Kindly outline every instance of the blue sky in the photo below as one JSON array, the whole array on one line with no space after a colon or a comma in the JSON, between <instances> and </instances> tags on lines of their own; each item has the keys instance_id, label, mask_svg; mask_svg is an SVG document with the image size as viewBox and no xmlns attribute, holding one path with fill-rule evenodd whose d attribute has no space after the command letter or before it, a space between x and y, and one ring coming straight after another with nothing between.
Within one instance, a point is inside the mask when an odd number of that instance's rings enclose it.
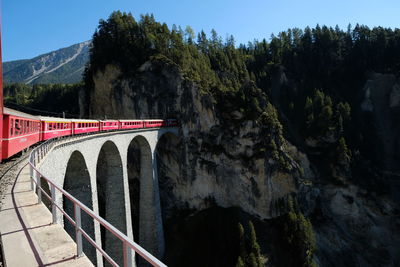
<instances>
[{"instance_id":1,"label":"blue sky","mask_svg":"<svg viewBox=\"0 0 400 267\"><path fill-rule=\"evenodd\" d=\"M269 38L272 33L276 34L283 30L294 27L314 26L318 23L322 25L334 26L338 24L341 28L346 28L349 22L353 25L357 23L373 26L395 27L400 28L400 0L337 0L333 1L315 0L239 0L141 0L2 0L2 27L3 61L29 58L64 47L90 39L97 25L100 18L106 19L113 10L131 12L137 19L140 14L153 13L158 21L165 22L170 26L174 24L184 26L189 25L197 32L203 29L208 34L213 27L223 38L228 34L234 35L237 43L246 43L255 39Z\"/></svg>"}]
</instances>

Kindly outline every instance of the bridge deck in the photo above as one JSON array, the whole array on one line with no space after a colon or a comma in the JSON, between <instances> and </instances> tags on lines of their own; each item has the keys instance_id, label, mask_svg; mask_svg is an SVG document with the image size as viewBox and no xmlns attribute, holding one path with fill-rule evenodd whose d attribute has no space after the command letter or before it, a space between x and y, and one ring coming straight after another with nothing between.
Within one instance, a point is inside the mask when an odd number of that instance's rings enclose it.
<instances>
[{"instance_id":1,"label":"bridge deck","mask_svg":"<svg viewBox=\"0 0 400 267\"><path fill-rule=\"evenodd\" d=\"M50 211L42 204L37 204L37 195L30 189L29 172L29 168L25 167L14 184L9 187L2 204L0 215L0 234L5 264L10 267L17 266L93 266L86 256L76 258L76 244L60 225L56 224L51 224L52 218Z\"/></svg>"}]
</instances>

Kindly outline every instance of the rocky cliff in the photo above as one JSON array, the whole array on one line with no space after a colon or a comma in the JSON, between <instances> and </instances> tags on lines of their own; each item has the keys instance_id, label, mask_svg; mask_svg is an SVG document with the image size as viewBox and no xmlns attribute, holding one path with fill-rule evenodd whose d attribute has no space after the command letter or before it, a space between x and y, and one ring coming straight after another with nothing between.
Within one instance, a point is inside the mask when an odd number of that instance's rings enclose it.
<instances>
[{"instance_id":1,"label":"rocky cliff","mask_svg":"<svg viewBox=\"0 0 400 267\"><path fill-rule=\"evenodd\" d=\"M256 121L245 120L235 123L227 121L223 117L242 117L241 113L237 111L231 114L222 114L215 105L215 99L210 95L201 93L196 84L185 79L177 66L172 65L166 66L158 62L147 62L139 70L136 76L128 79L118 79L120 72L115 66L107 66L104 72L100 72L94 77L95 89L90 98L91 116L95 117L99 116L137 118L161 118L176 117L180 123L179 154L179 171L175 170L175 175L167 181L162 180L165 188L172 188L173 192L170 196L174 201L162 201L176 208L201 210L213 205L224 207L241 207L244 211L264 219L277 216L279 212L275 205L277 201L297 191L297 185L301 176L298 163L291 159L292 171L283 171L276 167L273 160L260 156L258 152L262 142L261 129ZM288 159L294 156L300 158L307 164L307 158L287 142L283 146ZM310 173L308 165L305 172ZM163 162L170 162L167 157Z\"/></svg>"},{"instance_id":2,"label":"rocky cliff","mask_svg":"<svg viewBox=\"0 0 400 267\"><path fill-rule=\"evenodd\" d=\"M305 141L301 150L286 140L278 144L278 150L285 163L284 168L277 159L264 152L263 140L266 132L259 121L245 119L242 111L233 109L221 109L212 95L202 92L195 83L183 75L176 64L153 60L145 63L130 77L123 76L119 68L113 65L108 65L93 76L94 88L87 97L90 108L89 112L91 117L161 118L176 117L180 124L180 139L161 143L159 148L160 166L160 187L164 220L168 220L178 211L186 210L199 211L213 206L226 207L238 207L262 221L277 218L282 213L282 202L291 194L296 195L303 210L311 218L317 238L316 262L323 266L394 266L400 263L399 212L395 194L371 192L365 184L360 185L348 177L343 177L343 184L328 178L325 169L320 166L323 154L315 152L319 145L312 145L312 154ZM385 185L397 182L399 177L399 128L397 123L399 107L399 83L393 75L373 74L366 83L360 95L358 115L360 125L374 125L374 136L378 138L376 151L385 165L384 172L367 172L371 176L387 175L388 180L377 179ZM284 73L276 76L273 101L279 102L279 91L288 80ZM347 176L352 173L349 169L339 175ZM353 174L359 177L363 172Z\"/></svg>"}]
</instances>

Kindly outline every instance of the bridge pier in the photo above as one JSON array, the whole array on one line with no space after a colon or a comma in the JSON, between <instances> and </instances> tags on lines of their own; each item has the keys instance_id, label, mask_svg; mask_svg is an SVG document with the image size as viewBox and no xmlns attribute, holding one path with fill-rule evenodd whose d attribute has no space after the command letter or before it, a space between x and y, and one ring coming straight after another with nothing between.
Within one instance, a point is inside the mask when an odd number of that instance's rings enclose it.
<instances>
[{"instance_id":1,"label":"bridge pier","mask_svg":"<svg viewBox=\"0 0 400 267\"><path fill-rule=\"evenodd\" d=\"M156 149L154 149L152 153L152 162L153 178L154 190L153 188L154 196L155 218L155 228L156 234L157 246L156 250L153 255L160 259L164 256L165 248L165 242L163 224L162 220L161 205L159 188L158 177L158 167L157 162Z\"/></svg>"}]
</instances>

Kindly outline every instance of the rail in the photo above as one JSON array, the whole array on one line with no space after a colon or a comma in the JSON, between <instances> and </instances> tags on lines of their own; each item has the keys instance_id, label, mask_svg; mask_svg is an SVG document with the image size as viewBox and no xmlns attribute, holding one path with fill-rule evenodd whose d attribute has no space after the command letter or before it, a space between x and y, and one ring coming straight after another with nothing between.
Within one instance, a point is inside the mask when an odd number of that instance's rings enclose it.
<instances>
[{"instance_id":1,"label":"rail","mask_svg":"<svg viewBox=\"0 0 400 267\"><path fill-rule=\"evenodd\" d=\"M53 139L48 140L37 147L31 152L29 161L30 169L31 190L35 189L34 185L36 184L36 192L38 196L38 203L42 203L42 194L51 201L52 222L53 224L57 223L57 208L75 228L75 238L77 246L77 257L82 256L83 251L82 240L82 236L94 247L98 250L107 261L113 266L119 266L89 235L82 229L81 222L81 212L83 211L121 241L123 245L123 259L124 267L131 267L133 262L132 249L150 264L153 266L161 267L165 267L167 266L156 258L139 245L130 239L124 234L104 219L97 215L93 211L70 194L62 188L57 185L50 179L46 177L37 169L37 165L55 145L70 139L79 138L82 136L68 136L70 137ZM56 204L56 190L71 201L74 206L74 218L68 215L66 211L61 207ZM42 179L49 183L50 191L50 195L41 187Z\"/></svg>"}]
</instances>

